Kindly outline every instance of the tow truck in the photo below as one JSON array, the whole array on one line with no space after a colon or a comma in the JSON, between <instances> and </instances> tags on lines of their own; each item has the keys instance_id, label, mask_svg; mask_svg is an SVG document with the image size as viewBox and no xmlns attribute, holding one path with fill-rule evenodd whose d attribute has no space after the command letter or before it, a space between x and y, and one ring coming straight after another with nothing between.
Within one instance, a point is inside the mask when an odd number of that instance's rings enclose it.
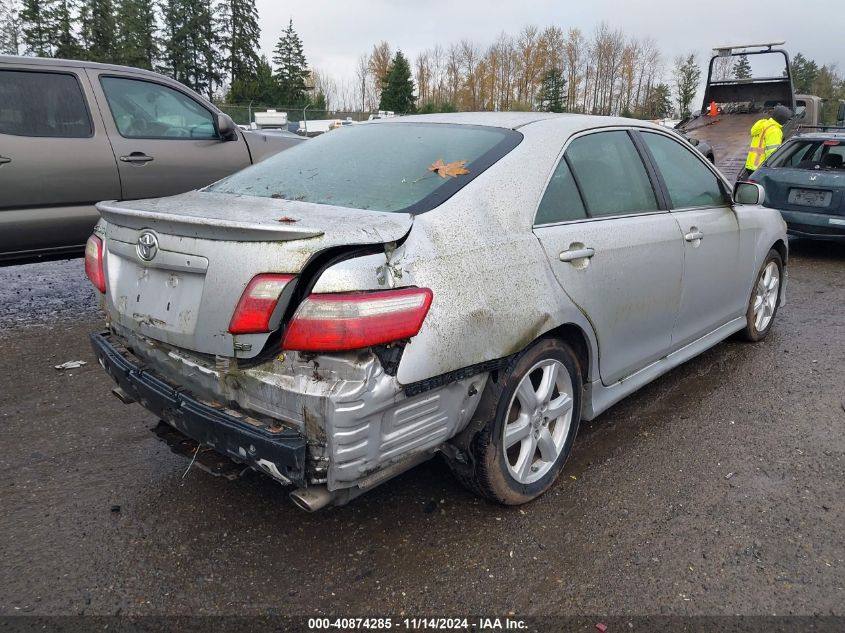
<instances>
[{"instance_id":1,"label":"tow truck","mask_svg":"<svg viewBox=\"0 0 845 633\"><path fill-rule=\"evenodd\" d=\"M724 45L715 48L709 64L707 81L701 109L698 114L681 122L676 129L694 143L706 143L712 150L715 164L729 179L734 180L744 166L750 142L750 129L759 118L767 118L774 105L782 104L791 109L795 115L783 126L784 141L797 132L802 125L817 125L821 112L821 100L810 95L796 97L793 87L788 52L781 47L785 42L777 41L767 43ZM744 56L769 56L761 65L777 68L782 58L783 71L776 75L749 78L723 77L718 68L734 68L729 58L738 58Z\"/></svg>"}]
</instances>

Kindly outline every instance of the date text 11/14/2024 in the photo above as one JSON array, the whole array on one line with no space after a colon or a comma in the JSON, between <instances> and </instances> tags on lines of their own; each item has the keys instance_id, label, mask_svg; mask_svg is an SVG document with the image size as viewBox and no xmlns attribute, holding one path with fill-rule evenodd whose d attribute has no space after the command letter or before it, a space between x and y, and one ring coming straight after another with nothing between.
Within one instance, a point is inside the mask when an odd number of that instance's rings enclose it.
<instances>
[{"instance_id":1,"label":"date text 11/14/2024","mask_svg":"<svg viewBox=\"0 0 845 633\"><path fill-rule=\"evenodd\" d=\"M471 631L482 633L489 631L497 631L510 630L517 631L527 629L527 623L519 618L482 617L476 618L424 617L399 617L368 618L353 617L349 618L309 618L308 627L309 631L332 630L407 630L412 631L435 630Z\"/></svg>"}]
</instances>

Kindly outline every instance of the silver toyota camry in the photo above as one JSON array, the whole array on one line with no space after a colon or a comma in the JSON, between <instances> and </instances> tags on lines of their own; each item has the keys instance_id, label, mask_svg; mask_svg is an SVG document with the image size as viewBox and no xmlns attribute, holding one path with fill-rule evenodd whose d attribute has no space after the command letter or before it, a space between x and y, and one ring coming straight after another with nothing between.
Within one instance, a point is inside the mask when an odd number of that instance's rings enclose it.
<instances>
[{"instance_id":1,"label":"silver toyota camry","mask_svg":"<svg viewBox=\"0 0 845 633\"><path fill-rule=\"evenodd\" d=\"M98 205L102 218L87 245L85 266L107 316L106 330L91 337L95 351L123 402L139 402L177 434L293 487L292 499L308 511L343 503L440 452L461 481L484 498L518 505L539 496L553 484L571 451L579 425L662 374L736 333L752 342L766 338L783 298L788 241L779 211L761 206L765 192L755 183L739 183L734 191L717 170L679 136L651 124L626 119L538 113L464 113L388 119L333 131L194 192L168 198Z\"/></svg>"}]
</instances>

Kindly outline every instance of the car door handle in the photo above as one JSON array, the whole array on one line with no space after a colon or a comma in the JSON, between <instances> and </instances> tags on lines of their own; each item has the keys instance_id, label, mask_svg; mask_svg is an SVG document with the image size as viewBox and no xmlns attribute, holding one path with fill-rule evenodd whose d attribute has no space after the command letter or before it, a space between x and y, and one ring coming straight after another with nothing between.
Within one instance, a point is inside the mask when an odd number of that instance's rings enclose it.
<instances>
[{"instance_id":1,"label":"car door handle","mask_svg":"<svg viewBox=\"0 0 845 633\"><path fill-rule=\"evenodd\" d=\"M693 229L684 236L684 239L688 242L692 242L703 239L704 235L701 231Z\"/></svg>"},{"instance_id":2,"label":"car door handle","mask_svg":"<svg viewBox=\"0 0 845 633\"><path fill-rule=\"evenodd\" d=\"M4 156L0 156L0 165L6 164L12 162L12 159Z\"/></svg>"},{"instance_id":3,"label":"car door handle","mask_svg":"<svg viewBox=\"0 0 845 633\"><path fill-rule=\"evenodd\" d=\"M592 258L596 251L592 248L586 247L578 249L562 251L559 255L560 262L571 262L575 260Z\"/></svg>"},{"instance_id":4,"label":"car door handle","mask_svg":"<svg viewBox=\"0 0 845 633\"><path fill-rule=\"evenodd\" d=\"M145 154L141 152L132 152L131 154L124 156L120 156L120 161L128 163L132 163L141 164L149 162L154 160L154 158Z\"/></svg>"}]
</instances>

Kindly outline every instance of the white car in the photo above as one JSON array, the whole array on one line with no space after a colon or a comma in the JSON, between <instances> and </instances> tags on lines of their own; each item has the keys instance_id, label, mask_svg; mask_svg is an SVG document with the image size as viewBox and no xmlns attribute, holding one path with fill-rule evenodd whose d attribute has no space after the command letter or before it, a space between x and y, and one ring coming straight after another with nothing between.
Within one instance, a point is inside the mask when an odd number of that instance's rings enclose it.
<instances>
[{"instance_id":1,"label":"white car","mask_svg":"<svg viewBox=\"0 0 845 633\"><path fill-rule=\"evenodd\" d=\"M764 192L757 184L739 183L735 192L715 168L673 132L648 123L624 119L538 113L463 113L384 119L306 142L196 192L158 200L100 204L102 219L88 245L86 266L108 316L108 332L93 335L94 348L124 401L138 401L183 434L297 489L291 495L306 510L345 502L440 451L465 484L490 500L513 505L535 498L551 486L570 453L581 419L590 419L661 374L736 333L757 342L769 333L784 289L788 241L779 211L760 206Z\"/></svg>"}]
</instances>

